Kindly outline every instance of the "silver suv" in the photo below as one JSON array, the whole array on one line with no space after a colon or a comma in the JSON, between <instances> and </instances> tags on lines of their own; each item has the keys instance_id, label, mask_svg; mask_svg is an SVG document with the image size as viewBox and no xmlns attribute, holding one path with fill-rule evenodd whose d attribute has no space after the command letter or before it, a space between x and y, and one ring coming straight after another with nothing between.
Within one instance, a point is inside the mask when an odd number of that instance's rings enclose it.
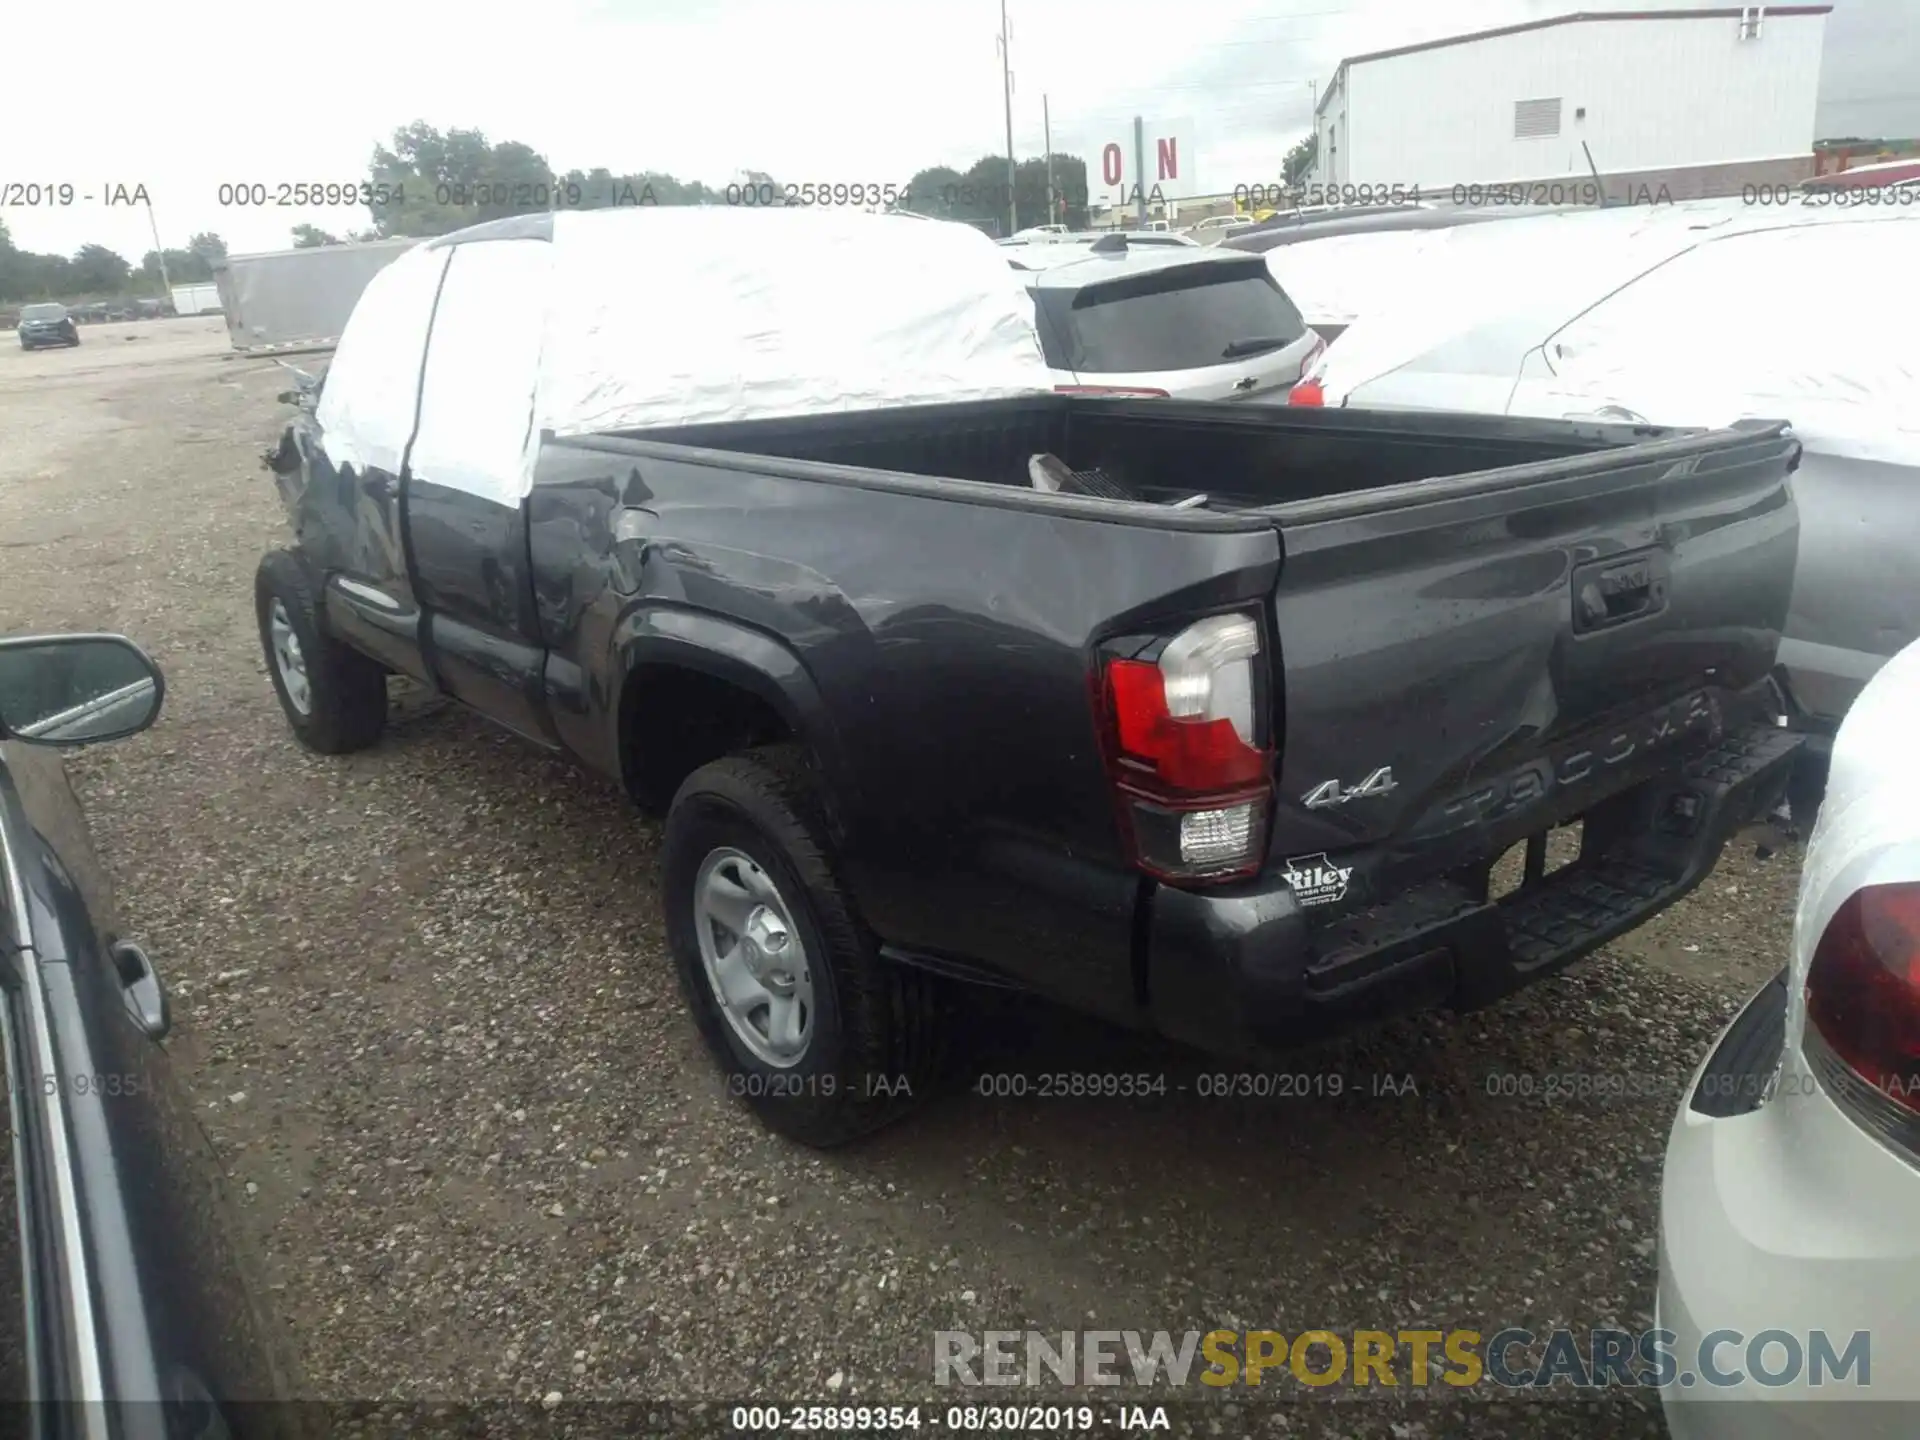
<instances>
[{"instance_id":1,"label":"silver suv","mask_svg":"<svg viewBox=\"0 0 1920 1440\"><path fill-rule=\"evenodd\" d=\"M1323 346L1258 256L1199 246L1139 245L1116 233L1087 247L1045 246L1015 258L1033 296L1043 350L1062 390L1281 403Z\"/></svg>"}]
</instances>

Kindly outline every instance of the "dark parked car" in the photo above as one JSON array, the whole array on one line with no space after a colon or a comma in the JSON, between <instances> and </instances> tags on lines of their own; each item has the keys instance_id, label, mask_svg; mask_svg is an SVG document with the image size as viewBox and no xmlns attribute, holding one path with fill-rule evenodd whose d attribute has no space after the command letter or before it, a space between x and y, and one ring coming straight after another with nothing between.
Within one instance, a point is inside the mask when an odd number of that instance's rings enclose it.
<instances>
[{"instance_id":1,"label":"dark parked car","mask_svg":"<svg viewBox=\"0 0 1920 1440\"><path fill-rule=\"evenodd\" d=\"M292 1436L306 1423L301 1411L279 1403L293 1392L293 1373L219 1189L219 1165L160 1044L170 1025L167 995L147 953L121 932L108 886L56 749L114 740L147 728L161 709L164 681L150 659L121 636L72 635L0 641L0 1019L9 1085L18 1252L18 1310L0 1318L0 1350L11 1353L10 1389L0 1404L25 1433L49 1437Z\"/></svg>"},{"instance_id":2,"label":"dark parked car","mask_svg":"<svg viewBox=\"0 0 1920 1440\"><path fill-rule=\"evenodd\" d=\"M53 345L80 345L80 337L75 319L65 306L56 302L28 304L21 309L18 330L21 347L28 350Z\"/></svg>"},{"instance_id":3,"label":"dark parked car","mask_svg":"<svg viewBox=\"0 0 1920 1440\"><path fill-rule=\"evenodd\" d=\"M1484 1005L1579 958L1673 903L1708 875L1733 827L1770 810L1795 749L1770 672L1791 588L1798 523L1788 478L1800 449L1782 421L1711 431L1055 394L1023 287L1001 249L955 226L799 209L753 215L661 209L520 217L423 242L373 278L318 390L269 457L296 542L262 560L254 594L267 669L296 736L326 754L366 748L383 732L389 671L433 686L540 747L580 759L665 816L661 893L670 948L705 1039L770 1124L811 1144L840 1142L895 1115L935 1074L946 980L1019 987L1223 1054L1253 1055L1409 1008ZM706 290L668 296L654 278L697 251ZM1583 820L1580 858L1547 873L1548 832ZM1495 860L1524 846L1525 884L1492 894Z\"/></svg>"}]
</instances>

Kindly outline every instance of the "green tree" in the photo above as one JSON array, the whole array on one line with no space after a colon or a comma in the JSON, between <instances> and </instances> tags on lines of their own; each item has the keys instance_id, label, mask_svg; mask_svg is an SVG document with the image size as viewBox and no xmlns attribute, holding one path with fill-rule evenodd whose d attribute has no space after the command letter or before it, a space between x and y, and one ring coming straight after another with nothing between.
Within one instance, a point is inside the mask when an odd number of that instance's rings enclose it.
<instances>
[{"instance_id":1,"label":"green tree","mask_svg":"<svg viewBox=\"0 0 1920 1440\"><path fill-rule=\"evenodd\" d=\"M201 232L194 235L189 239L187 251L206 260L210 272L212 261L225 258L228 253L225 241L215 232Z\"/></svg>"},{"instance_id":2,"label":"green tree","mask_svg":"<svg viewBox=\"0 0 1920 1440\"><path fill-rule=\"evenodd\" d=\"M292 227L293 242L294 248L315 248L323 246L338 245L343 243L339 238L310 224L302 223Z\"/></svg>"},{"instance_id":3,"label":"green tree","mask_svg":"<svg viewBox=\"0 0 1920 1440\"><path fill-rule=\"evenodd\" d=\"M1299 140L1286 152L1282 164L1282 176L1289 186L1298 187L1311 180L1317 159L1317 134L1310 133Z\"/></svg>"},{"instance_id":4,"label":"green tree","mask_svg":"<svg viewBox=\"0 0 1920 1440\"><path fill-rule=\"evenodd\" d=\"M1009 189L1005 156L988 154L961 172L949 166L930 167L915 174L909 184L912 199L910 207L918 213L967 222L1001 235L1007 233ZM1054 215L1048 215L1047 159L1044 155L1016 161L1012 190L1016 229L1047 223L1064 223L1073 228L1084 228L1088 222L1088 194L1084 162L1076 157L1056 153L1053 158Z\"/></svg>"},{"instance_id":5,"label":"green tree","mask_svg":"<svg viewBox=\"0 0 1920 1440\"><path fill-rule=\"evenodd\" d=\"M124 257L102 245L88 244L81 247L73 257L68 279L79 289L88 292L118 292L125 287L132 273L132 267Z\"/></svg>"},{"instance_id":6,"label":"green tree","mask_svg":"<svg viewBox=\"0 0 1920 1440\"><path fill-rule=\"evenodd\" d=\"M369 169L374 194L370 207L374 228L380 236L431 236L533 209L548 209L548 191L554 176L544 157L520 142L490 143L480 130L453 128L443 133L421 120L395 131L392 147L376 145Z\"/></svg>"},{"instance_id":7,"label":"green tree","mask_svg":"<svg viewBox=\"0 0 1920 1440\"><path fill-rule=\"evenodd\" d=\"M593 209L640 205L707 205L724 203L724 191L713 189L700 182L683 182L662 172L645 171L616 175L603 166L589 170L571 169L559 178L555 187L558 193L556 208Z\"/></svg>"},{"instance_id":8,"label":"green tree","mask_svg":"<svg viewBox=\"0 0 1920 1440\"><path fill-rule=\"evenodd\" d=\"M951 216L955 199L962 182L961 173L949 166L941 165L916 172L908 183L909 198L903 207L921 214L946 218Z\"/></svg>"},{"instance_id":9,"label":"green tree","mask_svg":"<svg viewBox=\"0 0 1920 1440\"><path fill-rule=\"evenodd\" d=\"M148 251L143 257L138 274L156 286L164 277L173 284L200 283L212 280L211 263L205 255L188 250L169 248L164 253L165 264L163 273L160 252Z\"/></svg>"},{"instance_id":10,"label":"green tree","mask_svg":"<svg viewBox=\"0 0 1920 1440\"><path fill-rule=\"evenodd\" d=\"M1049 223L1064 223L1071 229L1084 229L1088 223L1088 190L1084 160L1077 157L1056 153L1053 157L1052 174L1053 214L1047 214L1048 176L1047 158L1043 156L1019 161L1016 167L1015 195L1020 228Z\"/></svg>"}]
</instances>

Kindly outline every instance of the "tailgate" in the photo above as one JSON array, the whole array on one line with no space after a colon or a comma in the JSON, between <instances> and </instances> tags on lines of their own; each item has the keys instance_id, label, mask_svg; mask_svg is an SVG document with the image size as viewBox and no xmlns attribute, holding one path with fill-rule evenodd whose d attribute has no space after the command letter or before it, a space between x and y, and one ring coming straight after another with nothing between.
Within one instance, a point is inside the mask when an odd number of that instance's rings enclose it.
<instances>
[{"instance_id":1,"label":"tailgate","mask_svg":"<svg viewBox=\"0 0 1920 1440\"><path fill-rule=\"evenodd\" d=\"M1698 432L1548 461L1275 507L1285 558L1275 598L1281 672L1275 729L1282 737L1272 861L1373 846L1398 883L1442 872L1566 818L1651 774L1679 765L1771 671L1793 581L1798 523L1788 478L1800 451L1783 422L1746 422L1730 430Z\"/></svg>"}]
</instances>

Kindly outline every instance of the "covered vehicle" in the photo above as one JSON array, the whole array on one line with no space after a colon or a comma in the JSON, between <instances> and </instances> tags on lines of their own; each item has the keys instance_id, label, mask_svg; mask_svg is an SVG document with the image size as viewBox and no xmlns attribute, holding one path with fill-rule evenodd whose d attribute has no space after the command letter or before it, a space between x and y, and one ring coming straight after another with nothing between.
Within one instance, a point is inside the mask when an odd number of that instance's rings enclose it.
<instances>
[{"instance_id":1,"label":"covered vehicle","mask_svg":"<svg viewBox=\"0 0 1920 1440\"><path fill-rule=\"evenodd\" d=\"M1920 635L1920 585L1912 571L1909 540L1920 514L1920 290L1898 277L1920 240L1920 213L1909 207L1770 210L1710 200L1679 207L1529 221L1478 230L1450 256L1437 251L1407 274L1403 302L1356 323L1325 355L1296 399L1345 406L1465 410L1528 416L1605 415L1634 422L1718 425L1753 416L1788 417L1807 452L1794 484L1801 501L1802 529L1793 603L1780 650L1796 723L1817 738L1799 797L1808 811L1818 795L1818 754L1855 695L1886 658ZM1822 297L1836 275L1881 279L1796 309L1790 322L1753 299L1785 286Z\"/></svg>"},{"instance_id":2,"label":"covered vehicle","mask_svg":"<svg viewBox=\"0 0 1920 1440\"><path fill-rule=\"evenodd\" d=\"M1447 249L1461 229L1564 214L1591 213L1569 207L1469 207L1421 202L1409 205L1329 208L1316 213L1298 212L1278 217L1274 223L1232 236L1224 244L1229 248L1264 254L1277 282L1293 296L1307 320L1330 343L1364 313L1403 305L1397 293L1418 270L1418 259L1429 252Z\"/></svg>"},{"instance_id":3,"label":"covered vehicle","mask_svg":"<svg viewBox=\"0 0 1920 1440\"><path fill-rule=\"evenodd\" d=\"M1797 525L1788 479L1799 448L1780 422L1708 432L1505 418L1406 416L1057 393L1023 279L985 236L955 224L815 210L658 208L522 216L426 241L370 283L323 382L268 457L295 540L262 560L254 593L266 665L291 729L312 750L341 754L377 743L396 671L618 781L642 808L665 815L660 890L670 947L697 1024L742 1094L780 1131L817 1145L841 1142L902 1112L938 1075L947 984L1005 985L1229 1055L1254 1055L1412 1008L1484 1005L1583 956L1697 886L1736 827L1771 803L1798 741L1780 727L1769 673L1787 603ZM1547 833L1582 820L1580 858L1549 873ZM1515 847L1527 856L1520 889L1493 894L1492 866Z\"/></svg>"},{"instance_id":4,"label":"covered vehicle","mask_svg":"<svg viewBox=\"0 0 1920 1440\"><path fill-rule=\"evenodd\" d=\"M66 306L57 302L40 302L25 305L21 308L17 330L21 349L28 350L55 345L76 346L81 343L76 319Z\"/></svg>"}]
</instances>

